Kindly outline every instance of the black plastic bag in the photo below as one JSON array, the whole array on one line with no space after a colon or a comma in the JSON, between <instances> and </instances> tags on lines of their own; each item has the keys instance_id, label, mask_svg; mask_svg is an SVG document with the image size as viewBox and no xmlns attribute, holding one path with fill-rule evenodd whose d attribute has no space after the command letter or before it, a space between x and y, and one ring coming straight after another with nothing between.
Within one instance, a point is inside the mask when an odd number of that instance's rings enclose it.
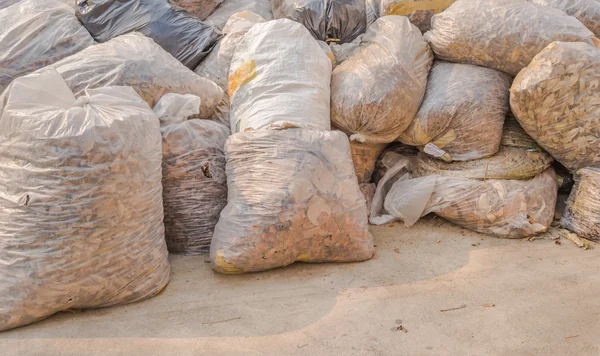
<instances>
[{"instance_id":1,"label":"black plastic bag","mask_svg":"<svg viewBox=\"0 0 600 356\"><path fill-rule=\"evenodd\" d=\"M100 42L105 42L114 37L133 31L138 31L151 38L168 52L190 69L194 69L207 54L221 36L220 30L206 24L189 14L184 10L164 0L78 0L77 16L94 38Z\"/></svg>"},{"instance_id":2,"label":"black plastic bag","mask_svg":"<svg viewBox=\"0 0 600 356\"><path fill-rule=\"evenodd\" d=\"M350 42L365 31L367 22L366 15L366 7L364 1L358 0L271 0L272 9L274 18L287 18L301 23L308 28L311 33L316 39L328 42L336 42L343 43Z\"/></svg>"}]
</instances>

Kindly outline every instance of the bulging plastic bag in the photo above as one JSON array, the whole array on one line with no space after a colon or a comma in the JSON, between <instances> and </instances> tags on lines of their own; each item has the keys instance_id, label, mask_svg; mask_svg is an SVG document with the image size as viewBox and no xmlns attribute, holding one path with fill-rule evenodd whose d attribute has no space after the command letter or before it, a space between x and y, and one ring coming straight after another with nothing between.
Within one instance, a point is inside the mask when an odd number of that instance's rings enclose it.
<instances>
[{"instance_id":1,"label":"bulging plastic bag","mask_svg":"<svg viewBox=\"0 0 600 356\"><path fill-rule=\"evenodd\" d=\"M227 181L225 173L225 159L223 148L229 133L228 128L214 121L194 119L161 127L163 154L163 194L165 234L168 250L173 253L190 254L208 253L214 229L221 211L227 203Z\"/></svg>"},{"instance_id":2,"label":"bulging plastic bag","mask_svg":"<svg viewBox=\"0 0 600 356\"><path fill-rule=\"evenodd\" d=\"M366 9L364 0L271 0L272 10L274 18L278 19L285 18L298 22L304 25L316 39L328 42L336 42L343 43L350 42L365 31L367 26Z\"/></svg>"},{"instance_id":3,"label":"bulging plastic bag","mask_svg":"<svg viewBox=\"0 0 600 356\"><path fill-rule=\"evenodd\" d=\"M378 18L382 16L392 15L407 16L413 24L419 28L424 33L430 29L431 19L433 15L441 12L448 8L455 0L367 0L367 16L369 24L373 22Z\"/></svg>"},{"instance_id":4,"label":"bulging plastic bag","mask_svg":"<svg viewBox=\"0 0 600 356\"><path fill-rule=\"evenodd\" d=\"M230 120L232 133L276 127L282 128L297 127L321 130L330 130L330 83L332 63L304 26L286 19L280 19L254 25L237 45L231 62L228 83L228 91L231 102Z\"/></svg>"},{"instance_id":5,"label":"bulging plastic bag","mask_svg":"<svg viewBox=\"0 0 600 356\"><path fill-rule=\"evenodd\" d=\"M458 0L445 11L432 17L432 30L425 34L425 38L430 44L438 59L461 63L474 64L499 70L515 75L530 63L534 56L554 41L594 43L598 41L591 32L576 19L559 10L535 5L524 0Z\"/></svg>"},{"instance_id":6,"label":"bulging plastic bag","mask_svg":"<svg viewBox=\"0 0 600 356\"><path fill-rule=\"evenodd\" d=\"M370 183L376 162L382 152L386 148L387 144L377 143L372 144L370 143L360 143L355 141L351 141L350 144L352 159L355 171L359 184Z\"/></svg>"},{"instance_id":7,"label":"bulging plastic bag","mask_svg":"<svg viewBox=\"0 0 600 356\"><path fill-rule=\"evenodd\" d=\"M121 35L131 32L137 31L153 39L156 43L186 66L193 70L208 53L221 36L220 30L206 24L179 8L173 7L170 2L163 0L77 0L77 15L86 28L98 42L104 42Z\"/></svg>"},{"instance_id":8,"label":"bulging plastic bag","mask_svg":"<svg viewBox=\"0 0 600 356\"><path fill-rule=\"evenodd\" d=\"M554 42L537 55L528 67L515 78L511 90L511 108L523 128L534 139L547 151L566 167L572 171L587 167L600 167L600 49L584 43Z\"/></svg>"},{"instance_id":9,"label":"bulging plastic bag","mask_svg":"<svg viewBox=\"0 0 600 356\"><path fill-rule=\"evenodd\" d=\"M429 71L433 57L419 30L404 17L396 16L387 16L379 19L369 28L363 37L359 49L354 52L334 70L331 82L331 118L333 126L349 134L352 141L388 143L393 141L405 130L416 115L424 95Z\"/></svg>"},{"instance_id":10,"label":"bulging plastic bag","mask_svg":"<svg viewBox=\"0 0 600 356\"><path fill-rule=\"evenodd\" d=\"M492 69L466 64L459 64L441 61L436 61L433 65L427 84L427 88L423 102L414 120L406 130L400 135L399 140L406 144L423 147L424 152L446 161L462 161L476 159L492 155L498 151L505 117L509 109L509 91L512 79L508 74Z\"/></svg>"},{"instance_id":11,"label":"bulging plastic bag","mask_svg":"<svg viewBox=\"0 0 600 356\"><path fill-rule=\"evenodd\" d=\"M251 12L261 17L266 21L273 19L269 0L225 0L209 17L208 16L204 22L221 30L225 27L227 22L233 14L240 12Z\"/></svg>"},{"instance_id":12,"label":"bulging plastic bag","mask_svg":"<svg viewBox=\"0 0 600 356\"><path fill-rule=\"evenodd\" d=\"M596 241L600 241L600 168L583 168L577 171L576 178L576 182L567 201L567 204L561 220L561 225L565 228L575 233L580 236Z\"/></svg>"},{"instance_id":13,"label":"bulging plastic bag","mask_svg":"<svg viewBox=\"0 0 600 356\"><path fill-rule=\"evenodd\" d=\"M222 273L239 273L260 271L288 265L296 261L311 262L346 262L367 260L372 257L374 250L372 237L369 233L365 201L357 183L350 156L350 148L347 136L338 131L320 131L299 129L251 131L230 136L225 147L227 162L228 202L216 227L211 246L211 259L215 270Z\"/></svg>"},{"instance_id":14,"label":"bulging plastic bag","mask_svg":"<svg viewBox=\"0 0 600 356\"><path fill-rule=\"evenodd\" d=\"M567 14L576 18L590 30L594 33L597 38L600 38L600 2L597 0L528 0L535 4L555 8L565 12Z\"/></svg>"},{"instance_id":15,"label":"bulging plastic bag","mask_svg":"<svg viewBox=\"0 0 600 356\"><path fill-rule=\"evenodd\" d=\"M200 19L200 20L204 20L216 10L225 0L169 0L185 10L192 15Z\"/></svg>"},{"instance_id":16,"label":"bulging plastic bag","mask_svg":"<svg viewBox=\"0 0 600 356\"><path fill-rule=\"evenodd\" d=\"M0 23L2 27L0 31L0 94L16 78L34 71L80 51L96 43L87 31L79 22L75 16L73 9L62 2L55 0L40 1L36 0L24 0L0 10Z\"/></svg>"},{"instance_id":17,"label":"bulging plastic bag","mask_svg":"<svg viewBox=\"0 0 600 356\"><path fill-rule=\"evenodd\" d=\"M130 87L108 87L88 90L77 101L56 70L17 78L0 97L0 247L0 330L17 327L43 319L57 312L69 309L96 308L132 302L154 296L164 288L169 280L168 254L165 243L161 191L161 146L158 120L146 103Z\"/></svg>"},{"instance_id":18,"label":"bulging plastic bag","mask_svg":"<svg viewBox=\"0 0 600 356\"><path fill-rule=\"evenodd\" d=\"M132 33L112 39L108 42L91 46L85 50L64 59L52 65L62 76L76 96L82 95L85 89L108 86L131 86L152 108L165 93L192 94L201 97L201 104L199 118L210 118L223 97L223 91L216 84L195 74L176 60L150 39L139 33Z\"/></svg>"}]
</instances>

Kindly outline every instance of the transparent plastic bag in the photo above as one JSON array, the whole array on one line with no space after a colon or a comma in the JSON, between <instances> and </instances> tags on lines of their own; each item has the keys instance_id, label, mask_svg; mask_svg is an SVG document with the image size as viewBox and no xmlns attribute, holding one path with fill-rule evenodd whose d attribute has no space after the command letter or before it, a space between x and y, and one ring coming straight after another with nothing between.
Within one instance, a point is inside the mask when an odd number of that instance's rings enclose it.
<instances>
[{"instance_id":1,"label":"transparent plastic bag","mask_svg":"<svg viewBox=\"0 0 600 356\"><path fill-rule=\"evenodd\" d=\"M445 11L432 17L432 29L424 35L438 59L461 63L474 64L499 70L514 75L529 64L533 57L553 41L576 42L585 42L592 43L599 40L576 19L559 10L535 5L524 0L458 0Z\"/></svg>"},{"instance_id":2,"label":"transparent plastic bag","mask_svg":"<svg viewBox=\"0 0 600 356\"><path fill-rule=\"evenodd\" d=\"M596 0L528 0L535 4L555 8L565 12L567 14L576 18L591 31L594 33L597 38L600 38L600 1Z\"/></svg>"},{"instance_id":3,"label":"transparent plastic bag","mask_svg":"<svg viewBox=\"0 0 600 356\"><path fill-rule=\"evenodd\" d=\"M367 11L371 12L369 24L373 22L378 18L382 16L392 15L407 16L411 22L416 26L424 33L430 29L431 19L434 15L443 11L449 7L455 0L367 0Z\"/></svg>"},{"instance_id":4,"label":"transparent plastic bag","mask_svg":"<svg viewBox=\"0 0 600 356\"><path fill-rule=\"evenodd\" d=\"M529 65L515 78L511 90L511 108L524 130L541 146L566 167L572 171L587 167L600 167L600 49L584 43L554 42L537 55Z\"/></svg>"},{"instance_id":5,"label":"transparent plastic bag","mask_svg":"<svg viewBox=\"0 0 600 356\"><path fill-rule=\"evenodd\" d=\"M131 86L152 108L165 93L192 94L201 97L201 104L199 118L208 118L212 116L223 95L223 91L213 82L195 74L176 60L150 39L139 33L133 33L117 37L105 43L94 45L72 56L65 58L51 66L57 69L77 97L87 89L108 86Z\"/></svg>"},{"instance_id":6,"label":"transparent plastic bag","mask_svg":"<svg viewBox=\"0 0 600 356\"><path fill-rule=\"evenodd\" d=\"M97 308L133 302L154 296L164 288L169 280L168 254L165 243L161 191L161 146L158 120L146 103L130 87L108 87L88 90L77 101L56 70L19 77L6 89L0 101L0 241L0 331L31 323L68 309Z\"/></svg>"},{"instance_id":7,"label":"transparent plastic bag","mask_svg":"<svg viewBox=\"0 0 600 356\"><path fill-rule=\"evenodd\" d=\"M261 17L266 21L272 20L273 18L270 5L269 0L224 0L221 4L210 16L206 18L205 23L215 27L221 30L225 27L231 16L239 12L251 12Z\"/></svg>"},{"instance_id":8,"label":"transparent plastic bag","mask_svg":"<svg viewBox=\"0 0 600 356\"><path fill-rule=\"evenodd\" d=\"M216 10L225 0L169 0L178 6L186 10L187 12L203 21Z\"/></svg>"},{"instance_id":9,"label":"transparent plastic bag","mask_svg":"<svg viewBox=\"0 0 600 356\"><path fill-rule=\"evenodd\" d=\"M230 120L232 133L276 127L282 128L297 127L321 130L330 130L330 83L332 63L304 26L286 19L280 19L254 25L237 45L230 66L228 85L228 91L231 102Z\"/></svg>"},{"instance_id":10,"label":"transparent plastic bag","mask_svg":"<svg viewBox=\"0 0 600 356\"><path fill-rule=\"evenodd\" d=\"M441 61L435 61L429 75L425 97L415 118L407 129L400 135L399 140L407 145L422 146L426 153L446 161L462 161L476 159L492 155L498 151L505 117L509 109L509 91L512 79L508 74L492 69L466 64L459 64Z\"/></svg>"},{"instance_id":11,"label":"transparent plastic bag","mask_svg":"<svg viewBox=\"0 0 600 356\"><path fill-rule=\"evenodd\" d=\"M577 171L575 184L567 201L567 204L561 220L561 225L565 228L575 233L580 236L596 241L600 241L600 168L583 168Z\"/></svg>"},{"instance_id":12,"label":"transparent plastic bag","mask_svg":"<svg viewBox=\"0 0 600 356\"><path fill-rule=\"evenodd\" d=\"M333 71L331 83L331 118L333 126L351 135L351 141L387 143L394 141L408 126L417 113L425 92L427 78L433 59L432 53L419 30L404 17L396 16L386 16L377 20L367 31L363 37L359 49L354 52Z\"/></svg>"},{"instance_id":13,"label":"transparent plastic bag","mask_svg":"<svg viewBox=\"0 0 600 356\"><path fill-rule=\"evenodd\" d=\"M177 7L173 7L169 1L161 0L77 0L77 16L87 29L97 41L104 42L121 35L136 31L141 33L152 39L165 50L187 67L193 70L209 52L221 36L220 31Z\"/></svg>"},{"instance_id":14,"label":"transparent plastic bag","mask_svg":"<svg viewBox=\"0 0 600 356\"><path fill-rule=\"evenodd\" d=\"M225 147L227 162L228 202L216 227L211 246L211 258L215 271L222 273L234 273L255 272L288 265L296 261L311 262L346 262L367 260L372 257L374 250L372 238L368 230L366 205L355 176L350 156L350 148L347 136L338 131L319 131L299 129L282 130L263 130L240 133L230 136Z\"/></svg>"},{"instance_id":15,"label":"transparent plastic bag","mask_svg":"<svg viewBox=\"0 0 600 356\"><path fill-rule=\"evenodd\" d=\"M271 0L273 16L277 19L286 18L303 24L317 40L321 40L327 42L333 42L344 43L353 41L356 37L365 32L367 24L366 11L364 0Z\"/></svg>"},{"instance_id":16,"label":"transparent plastic bag","mask_svg":"<svg viewBox=\"0 0 600 356\"><path fill-rule=\"evenodd\" d=\"M91 36L75 17L73 9L60 1L54 0L41 1L37 0L24 0L0 10L0 23L3 27L0 31L0 94L16 78L46 66L80 51L95 43Z\"/></svg>"}]
</instances>

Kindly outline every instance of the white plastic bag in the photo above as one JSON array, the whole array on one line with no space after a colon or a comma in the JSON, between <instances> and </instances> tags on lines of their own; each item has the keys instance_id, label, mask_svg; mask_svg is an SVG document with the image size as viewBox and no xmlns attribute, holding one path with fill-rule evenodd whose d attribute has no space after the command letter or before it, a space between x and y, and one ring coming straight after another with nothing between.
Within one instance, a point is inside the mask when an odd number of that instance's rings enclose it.
<instances>
[{"instance_id":1,"label":"white plastic bag","mask_svg":"<svg viewBox=\"0 0 600 356\"><path fill-rule=\"evenodd\" d=\"M230 18L234 14L240 12L246 12L246 11L254 13L267 21L273 19L269 0L226 0L208 17L206 18L205 23L206 23L222 30Z\"/></svg>"},{"instance_id":2,"label":"white plastic bag","mask_svg":"<svg viewBox=\"0 0 600 356\"><path fill-rule=\"evenodd\" d=\"M428 45L424 40L419 30L404 17L396 16L387 16L379 19L369 28L363 37L359 49L355 51L333 71L331 83L331 117L332 125L350 135L352 141L388 143L394 141L408 126L415 116L422 101L433 57Z\"/></svg>"},{"instance_id":3,"label":"white plastic bag","mask_svg":"<svg viewBox=\"0 0 600 356\"><path fill-rule=\"evenodd\" d=\"M553 41L578 42L592 43L598 41L591 32L576 19L559 10L535 5L530 2L522 0L458 0L445 11L433 17L431 30L425 34L425 38L430 44L438 59L461 63L474 64L499 70L515 75L530 63L534 56Z\"/></svg>"},{"instance_id":4,"label":"white plastic bag","mask_svg":"<svg viewBox=\"0 0 600 356\"><path fill-rule=\"evenodd\" d=\"M528 0L535 4L555 8L565 12L567 14L576 18L590 30L594 33L597 38L600 38L600 1L596 0Z\"/></svg>"},{"instance_id":5,"label":"white plastic bag","mask_svg":"<svg viewBox=\"0 0 600 356\"><path fill-rule=\"evenodd\" d=\"M201 97L201 104L199 118L208 118L212 116L223 95L223 91L213 82L197 75L180 63L150 39L139 33L132 33L117 37L107 42L90 47L85 50L64 59L52 65L60 73L76 96L80 95L87 89L108 86L131 86L152 108L163 95L168 93L191 94Z\"/></svg>"},{"instance_id":6,"label":"white plastic bag","mask_svg":"<svg viewBox=\"0 0 600 356\"><path fill-rule=\"evenodd\" d=\"M260 271L288 265L296 261L313 262L340 262L361 261L371 258L374 252L372 237L368 230L367 212L364 198L359 188L351 162L349 142L345 134L338 131L321 131L298 129L282 130L263 130L240 133L230 136L225 147L227 162L228 202L216 227L211 246L211 259L215 270L222 273L239 273Z\"/></svg>"},{"instance_id":7,"label":"white plastic bag","mask_svg":"<svg viewBox=\"0 0 600 356\"><path fill-rule=\"evenodd\" d=\"M442 61L436 61L431 69L423 102L414 120L407 129L400 135L399 140L408 145L421 146L426 153L446 161L462 161L476 159L492 155L498 151L503 129L504 120L509 110L509 91L512 79L508 74L492 69L466 64L459 64Z\"/></svg>"},{"instance_id":8,"label":"white plastic bag","mask_svg":"<svg viewBox=\"0 0 600 356\"><path fill-rule=\"evenodd\" d=\"M178 124L183 122L198 115L200 110L201 102L200 98L191 94L183 94L167 93L158 102L153 109L159 120L161 125L161 127L173 124Z\"/></svg>"},{"instance_id":9,"label":"white plastic bag","mask_svg":"<svg viewBox=\"0 0 600 356\"><path fill-rule=\"evenodd\" d=\"M296 22L285 19L256 24L250 29L236 47L230 67L228 91L231 102L230 120L232 133L276 127L297 127L324 130L330 130L330 95L331 61L305 27Z\"/></svg>"},{"instance_id":10,"label":"white plastic bag","mask_svg":"<svg viewBox=\"0 0 600 356\"><path fill-rule=\"evenodd\" d=\"M73 9L62 2L57 0L24 0L0 10L0 94L16 78L34 71L80 51L95 43L92 37L76 18Z\"/></svg>"},{"instance_id":11,"label":"white plastic bag","mask_svg":"<svg viewBox=\"0 0 600 356\"><path fill-rule=\"evenodd\" d=\"M0 330L17 327L43 319L57 312L69 309L96 308L132 302L154 296L164 288L170 279L164 234L161 190L161 145L158 119L144 101L130 87L108 87L88 90L77 101L57 71L42 72L15 79L0 99L0 253Z\"/></svg>"}]
</instances>

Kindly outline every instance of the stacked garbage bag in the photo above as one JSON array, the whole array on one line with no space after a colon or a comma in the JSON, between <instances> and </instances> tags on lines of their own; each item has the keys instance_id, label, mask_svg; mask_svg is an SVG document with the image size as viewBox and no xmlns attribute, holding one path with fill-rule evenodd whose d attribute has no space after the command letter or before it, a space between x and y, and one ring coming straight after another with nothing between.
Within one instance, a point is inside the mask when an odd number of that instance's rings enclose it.
<instances>
[{"instance_id":1,"label":"stacked garbage bag","mask_svg":"<svg viewBox=\"0 0 600 356\"><path fill-rule=\"evenodd\" d=\"M271 10L271 6L269 0L227 0L222 2L219 6L211 15L206 18L204 22L221 30L223 30L230 17L239 12L251 12L259 16L265 20L272 20L273 16Z\"/></svg>"},{"instance_id":2,"label":"stacked garbage bag","mask_svg":"<svg viewBox=\"0 0 600 356\"><path fill-rule=\"evenodd\" d=\"M441 12L448 8L455 0L366 0L367 14L367 22L370 24L380 17L390 15L406 16L416 26L424 33L430 29L431 20L432 16Z\"/></svg>"}]
</instances>

